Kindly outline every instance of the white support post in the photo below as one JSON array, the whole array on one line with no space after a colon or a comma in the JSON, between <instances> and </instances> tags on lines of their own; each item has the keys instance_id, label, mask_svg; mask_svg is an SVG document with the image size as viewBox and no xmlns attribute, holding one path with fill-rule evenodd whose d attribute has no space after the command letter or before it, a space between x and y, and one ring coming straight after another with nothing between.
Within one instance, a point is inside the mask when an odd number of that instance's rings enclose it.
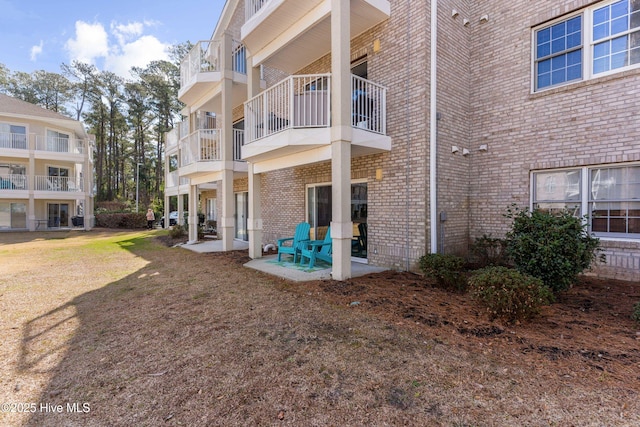
<instances>
[{"instance_id":1,"label":"white support post","mask_svg":"<svg viewBox=\"0 0 640 427\"><path fill-rule=\"evenodd\" d=\"M249 209L248 222L249 244L249 256L253 259L262 257L262 249L263 225L261 212L261 191L262 175L254 173L253 163L248 163L248 187ZM247 58L248 70L248 98L251 98L259 93L260 89L260 67L254 67L251 62L251 58Z\"/></svg>"},{"instance_id":2,"label":"white support post","mask_svg":"<svg viewBox=\"0 0 640 427\"><path fill-rule=\"evenodd\" d=\"M331 65L332 73L331 96L332 119L331 134L331 147L332 157L331 161L332 177L332 213L331 230L333 258L332 267L332 278L336 280L345 280L351 277L351 243L353 235L353 225L351 219L350 205L351 169L351 141L352 137L351 120L350 30L350 2L339 0L331 0Z\"/></svg>"},{"instance_id":3,"label":"white support post","mask_svg":"<svg viewBox=\"0 0 640 427\"><path fill-rule=\"evenodd\" d=\"M233 103L232 94L233 90L232 69L232 36L226 32L223 37L222 49L221 53L223 77L221 95L222 101L222 114L221 121L222 137L221 141L222 149L222 160L223 166L221 187L222 191L222 229L223 251L229 251L233 250L233 244L235 224L234 211L235 213L233 184L234 178L233 169L234 165L233 160Z\"/></svg>"},{"instance_id":4,"label":"white support post","mask_svg":"<svg viewBox=\"0 0 640 427\"><path fill-rule=\"evenodd\" d=\"M263 230L261 214L261 174L255 174L253 171L253 164L248 164L249 203L248 232L249 234L249 255L251 259L262 258L262 232Z\"/></svg>"},{"instance_id":5,"label":"white support post","mask_svg":"<svg viewBox=\"0 0 640 427\"><path fill-rule=\"evenodd\" d=\"M188 217L189 233L189 238L188 243L192 244L197 242L198 238L198 186L190 184L189 189L188 209L189 209Z\"/></svg>"}]
</instances>

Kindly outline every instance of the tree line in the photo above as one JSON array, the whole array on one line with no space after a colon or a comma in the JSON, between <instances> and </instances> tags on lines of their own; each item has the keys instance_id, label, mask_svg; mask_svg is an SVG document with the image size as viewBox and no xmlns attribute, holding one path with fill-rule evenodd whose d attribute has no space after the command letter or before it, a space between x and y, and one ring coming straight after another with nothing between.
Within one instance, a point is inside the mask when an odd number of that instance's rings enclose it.
<instances>
[{"instance_id":1,"label":"tree line","mask_svg":"<svg viewBox=\"0 0 640 427\"><path fill-rule=\"evenodd\" d=\"M109 71L100 71L93 65L76 61L69 64L62 64L60 74L41 70L30 73L10 70L0 63L0 92L83 122L88 133L95 135L94 165L95 169L96 202L133 200L136 192L136 179L138 175L139 206L155 205L159 209L163 204L164 180L163 160L165 145L165 133L173 128L175 122L180 120L180 111L184 105L177 99L180 82L180 61L190 50L191 42L171 46L169 61L162 60L150 62L145 68L132 67L130 71L132 78L126 79Z\"/></svg>"}]
</instances>

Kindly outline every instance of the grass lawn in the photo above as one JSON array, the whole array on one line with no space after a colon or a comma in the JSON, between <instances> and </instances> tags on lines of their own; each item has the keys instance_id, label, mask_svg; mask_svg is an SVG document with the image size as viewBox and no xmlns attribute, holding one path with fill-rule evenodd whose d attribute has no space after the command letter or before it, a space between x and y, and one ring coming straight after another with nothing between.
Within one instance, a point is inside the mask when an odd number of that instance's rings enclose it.
<instances>
[{"instance_id":1,"label":"grass lawn","mask_svg":"<svg viewBox=\"0 0 640 427\"><path fill-rule=\"evenodd\" d=\"M570 298L530 325L502 325L490 321L464 297L428 287L421 277L405 273L385 273L343 282L328 281L297 284L244 268L248 251L205 254L164 246L157 237L165 231L127 232L96 230L90 232L0 233L0 397L2 426L248 426L266 425L316 426L640 426L640 334L627 313L611 320L598 320L576 307L574 315ZM630 294L638 293L639 284L620 284Z\"/></svg>"}]
</instances>

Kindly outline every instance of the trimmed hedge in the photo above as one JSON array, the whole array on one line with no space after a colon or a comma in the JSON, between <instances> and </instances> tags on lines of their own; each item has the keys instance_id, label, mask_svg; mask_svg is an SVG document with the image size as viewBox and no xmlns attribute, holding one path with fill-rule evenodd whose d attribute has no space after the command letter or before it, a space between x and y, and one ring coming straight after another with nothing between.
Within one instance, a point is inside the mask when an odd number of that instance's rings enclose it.
<instances>
[{"instance_id":1,"label":"trimmed hedge","mask_svg":"<svg viewBox=\"0 0 640 427\"><path fill-rule=\"evenodd\" d=\"M146 228L147 226L146 213L100 213L96 215L96 227L110 228L129 229Z\"/></svg>"}]
</instances>

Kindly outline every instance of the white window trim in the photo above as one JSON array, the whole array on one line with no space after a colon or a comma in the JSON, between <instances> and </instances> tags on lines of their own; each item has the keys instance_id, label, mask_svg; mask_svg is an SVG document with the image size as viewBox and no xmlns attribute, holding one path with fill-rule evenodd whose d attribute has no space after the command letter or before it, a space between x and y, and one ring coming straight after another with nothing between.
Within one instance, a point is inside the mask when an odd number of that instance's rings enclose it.
<instances>
[{"instance_id":1,"label":"white window trim","mask_svg":"<svg viewBox=\"0 0 640 427\"><path fill-rule=\"evenodd\" d=\"M539 173L561 171L580 170L581 174L580 212L580 216L586 224L588 232L592 233L602 241L629 242L638 243L640 240L640 235L638 238L618 236L604 235L592 232L591 227L591 214L589 211L589 206L590 202L589 198L590 186L590 170L600 168L613 168L636 167L640 166L640 162L618 163L602 164L550 169L543 169L531 170L529 182L530 188L530 198L529 209L534 210L534 197L535 193L534 174Z\"/></svg>"},{"instance_id":2,"label":"white window trim","mask_svg":"<svg viewBox=\"0 0 640 427\"><path fill-rule=\"evenodd\" d=\"M633 69L640 68L640 63L619 68L596 74L593 73L593 49L594 45L593 36L593 12L598 9L602 8L617 2L621 0L610 0L596 3L572 13L567 14L532 28L531 35L531 93L540 93L545 91L586 81L619 73ZM560 84L548 86L540 89L536 89L537 78L536 65L536 33L540 30L571 19L582 14L582 51L583 55L582 72L582 79L578 79ZM625 34L629 34L632 30L628 30Z\"/></svg>"}]
</instances>

